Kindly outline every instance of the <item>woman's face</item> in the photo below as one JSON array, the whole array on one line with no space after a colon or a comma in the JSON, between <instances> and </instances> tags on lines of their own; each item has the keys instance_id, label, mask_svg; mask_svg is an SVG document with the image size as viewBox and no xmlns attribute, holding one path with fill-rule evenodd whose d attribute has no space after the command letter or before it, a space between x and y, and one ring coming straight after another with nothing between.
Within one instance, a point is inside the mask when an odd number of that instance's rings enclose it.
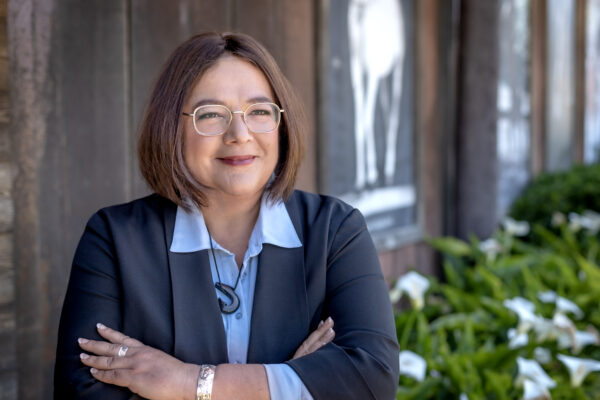
<instances>
[{"instance_id":1,"label":"woman's face","mask_svg":"<svg viewBox=\"0 0 600 400\"><path fill-rule=\"evenodd\" d=\"M261 195L278 162L278 129L265 133L251 133L244 122L242 114L234 114L228 130L220 136L201 136L195 130L192 117L183 116L184 142L184 158L187 166L198 181L207 188L205 193L209 198L222 195L244 197L255 197ZM228 107L232 112L244 110L251 104L262 102L275 102L270 85L262 71L250 63L234 56L225 56L220 59L204 73L185 101L183 111L191 114L198 105L219 104Z\"/></svg>"}]
</instances>

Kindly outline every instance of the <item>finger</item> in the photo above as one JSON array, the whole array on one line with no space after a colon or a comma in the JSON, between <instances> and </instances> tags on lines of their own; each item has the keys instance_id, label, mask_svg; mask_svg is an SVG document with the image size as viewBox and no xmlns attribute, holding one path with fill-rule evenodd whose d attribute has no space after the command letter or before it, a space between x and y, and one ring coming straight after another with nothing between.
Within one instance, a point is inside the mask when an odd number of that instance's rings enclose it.
<instances>
[{"instance_id":1,"label":"finger","mask_svg":"<svg viewBox=\"0 0 600 400\"><path fill-rule=\"evenodd\" d=\"M294 354L293 359L298 358L315 351L322 346L327 343L333 340L334 334L332 335L333 331L332 326L333 328L334 323L331 317L326 320L320 322L317 329L310 334L307 338L300 346ZM332 337L326 337L327 334Z\"/></svg>"},{"instance_id":2,"label":"finger","mask_svg":"<svg viewBox=\"0 0 600 400\"><path fill-rule=\"evenodd\" d=\"M313 344L318 342L322 340L322 336L326 334L328 330L333 328L334 323L330 316L323 324L310 334L303 344L310 348Z\"/></svg>"},{"instance_id":3,"label":"finger","mask_svg":"<svg viewBox=\"0 0 600 400\"><path fill-rule=\"evenodd\" d=\"M122 369L105 370L101 370L96 368L91 368L90 371L94 378L102 382L116 385L126 387L128 387L131 381L131 375L130 371Z\"/></svg>"},{"instance_id":4,"label":"finger","mask_svg":"<svg viewBox=\"0 0 600 400\"><path fill-rule=\"evenodd\" d=\"M110 328L100 323L96 325L99 334L104 338L113 343L124 344L128 346L141 346L144 344L139 341L135 339L131 338L120 332L116 330Z\"/></svg>"},{"instance_id":5,"label":"finger","mask_svg":"<svg viewBox=\"0 0 600 400\"><path fill-rule=\"evenodd\" d=\"M118 344L101 341L89 340L81 337L78 341L80 347L88 353L92 353L95 355L114 357L118 355L119 350L122 345ZM130 355L133 349L132 347L127 350L128 355Z\"/></svg>"},{"instance_id":6,"label":"finger","mask_svg":"<svg viewBox=\"0 0 600 400\"><path fill-rule=\"evenodd\" d=\"M313 352L319 349L334 339L335 333L333 329L329 328L325 333L314 339L317 336L313 336L313 341L309 342L308 339L298 348L292 359L295 359L304 356ZM314 331L312 335L314 335L318 332Z\"/></svg>"},{"instance_id":7,"label":"finger","mask_svg":"<svg viewBox=\"0 0 600 400\"><path fill-rule=\"evenodd\" d=\"M325 333L318 338L318 340L310 344L307 349L308 353L310 353L315 351L322 347L333 340L335 336L335 331L331 328L329 328Z\"/></svg>"},{"instance_id":8,"label":"finger","mask_svg":"<svg viewBox=\"0 0 600 400\"><path fill-rule=\"evenodd\" d=\"M335 337L335 332L331 327L325 334L322 338L321 345L322 346L323 346L332 341Z\"/></svg>"},{"instance_id":9,"label":"finger","mask_svg":"<svg viewBox=\"0 0 600 400\"><path fill-rule=\"evenodd\" d=\"M87 366L102 370L117 369L131 369L133 366L133 362L131 358L123 357L116 357L96 356L84 353L80 353L80 358L82 363Z\"/></svg>"}]
</instances>

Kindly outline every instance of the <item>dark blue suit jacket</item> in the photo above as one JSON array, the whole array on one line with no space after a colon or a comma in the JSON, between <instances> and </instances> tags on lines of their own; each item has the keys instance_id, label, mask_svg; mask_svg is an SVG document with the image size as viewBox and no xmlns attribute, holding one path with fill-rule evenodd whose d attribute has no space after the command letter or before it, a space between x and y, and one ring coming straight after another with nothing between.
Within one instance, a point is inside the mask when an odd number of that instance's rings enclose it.
<instances>
[{"instance_id":1,"label":"dark blue suit jacket","mask_svg":"<svg viewBox=\"0 0 600 400\"><path fill-rule=\"evenodd\" d=\"M295 191L285 204L303 247L288 249L266 244L260 256L255 292L248 356L248 363L287 363L295 370L315 399L393 399L398 385L398 348L391 306L376 252L362 216L357 210L334 198ZM155 194L126 204L106 208L93 215L87 225L76 252L61 317L55 371L55 398L123 399L132 397L132 393L125 389L97 382L79 360L78 336L100 340L94 325L101 322L185 362L212 364L227 363L227 352L224 329L212 281L207 250L182 254L169 252L175 220L176 204ZM328 315L335 321L335 340L312 354L292 361L288 361L309 333Z\"/></svg>"}]
</instances>

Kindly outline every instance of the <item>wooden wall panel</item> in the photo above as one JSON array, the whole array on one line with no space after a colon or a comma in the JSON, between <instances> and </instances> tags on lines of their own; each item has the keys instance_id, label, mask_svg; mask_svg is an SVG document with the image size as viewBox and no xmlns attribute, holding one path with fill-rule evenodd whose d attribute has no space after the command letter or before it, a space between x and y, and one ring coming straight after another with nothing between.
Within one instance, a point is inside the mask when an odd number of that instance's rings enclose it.
<instances>
[{"instance_id":1,"label":"wooden wall panel","mask_svg":"<svg viewBox=\"0 0 600 400\"><path fill-rule=\"evenodd\" d=\"M131 85L130 89L131 125L131 152L130 156L132 161L132 199L150 193L140 174L137 161L136 144L137 131L141 117L154 83L162 66L172 51L181 43L192 35L206 31L225 31L231 29L232 13L231 1L209 2L189 0L160 0L156 1L146 0L132 0L130 14L130 63Z\"/></svg>"},{"instance_id":2,"label":"wooden wall panel","mask_svg":"<svg viewBox=\"0 0 600 400\"><path fill-rule=\"evenodd\" d=\"M286 0L280 1L282 10L281 14L283 18L281 33L284 39L281 57L278 61L285 74L292 84L304 105L309 125L308 134L306 140L306 149L304 161L298 177L297 187L304 190L317 192L317 163L318 155L317 136L318 116L316 95L317 91L316 60L317 55L316 38L317 30L309 27L316 27L313 2L303 1Z\"/></svg>"},{"instance_id":3,"label":"wooden wall panel","mask_svg":"<svg viewBox=\"0 0 600 400\"><path fill-rule=\"evenodd\" d=\"M17 389L16 328L14 277L15 273L13 254L13 222L14 212L12 192L12 179L16 166L13 161L13 153L11 149L11 137L9 123L9 70L7 24L7 0L0 0L0 399L7 400L17 400Z\"/></svg>"},{"instance_id":4,"label":"wooden wall panel","mask_svg":"<svg viewBox=\"0 0 600 400\"><path fill-rule=\"evenodd\" d=\"M316 65L315 30L306 28L314 26L314 14L313 3L309 1L279 0L259 0L255 1L237 1L233 24L234 30L248 34L260 41L272 54L304 104L310 126L306 140L306 152L304 161L298 177L297 187L306 190L317 191L317 160L318 156L316 142L317 113L316 94Z\"/></svg>"},{"instance_id":5,"label":"wooden wall panel","mask_svg":"<svg viewBox=\"0 0 600 400\"><path fill-rule=\"evenodd\" d=\"M48 111L44 141L40 143L43 154L40 161L38 203L40 226L40 272L45 275L45 291L31 295L43 304L41 319L45 342L42 365L44 369L43 387L51 387L58 319L74 251L88 217L99 208L127 200L130 183L128 117L125 74L126 34L125 3L94 0L84 2L71 0L57 2L53 17L61 22L54 25L52 46L49 50L51 79L45 93L50 96L52 104L49 110L37 110L36 117L43 118ZM40 390L38 385L21 386L21 390ZM39 365L41 360L30 360Z\"/></svg>"}]
</instances>

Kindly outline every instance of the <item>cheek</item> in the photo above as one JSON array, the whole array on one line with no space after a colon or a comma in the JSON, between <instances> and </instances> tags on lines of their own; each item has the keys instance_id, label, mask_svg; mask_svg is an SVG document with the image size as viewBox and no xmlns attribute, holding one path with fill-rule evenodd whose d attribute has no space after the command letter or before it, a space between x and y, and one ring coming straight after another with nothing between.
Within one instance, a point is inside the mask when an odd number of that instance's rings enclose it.
<instances>
[{"instance_id":1,"label":"cheek","mask_svg":"<svg viewBox=\"0 0 600 400\"><path fill-rule=\"evenodd\" d=\"M211 143L203 137L196 134L191 135L186 133L184 137L183 144L183 152L184 160L189 167L202 162L209 151Z\"/></svg>"}]
</instances>

